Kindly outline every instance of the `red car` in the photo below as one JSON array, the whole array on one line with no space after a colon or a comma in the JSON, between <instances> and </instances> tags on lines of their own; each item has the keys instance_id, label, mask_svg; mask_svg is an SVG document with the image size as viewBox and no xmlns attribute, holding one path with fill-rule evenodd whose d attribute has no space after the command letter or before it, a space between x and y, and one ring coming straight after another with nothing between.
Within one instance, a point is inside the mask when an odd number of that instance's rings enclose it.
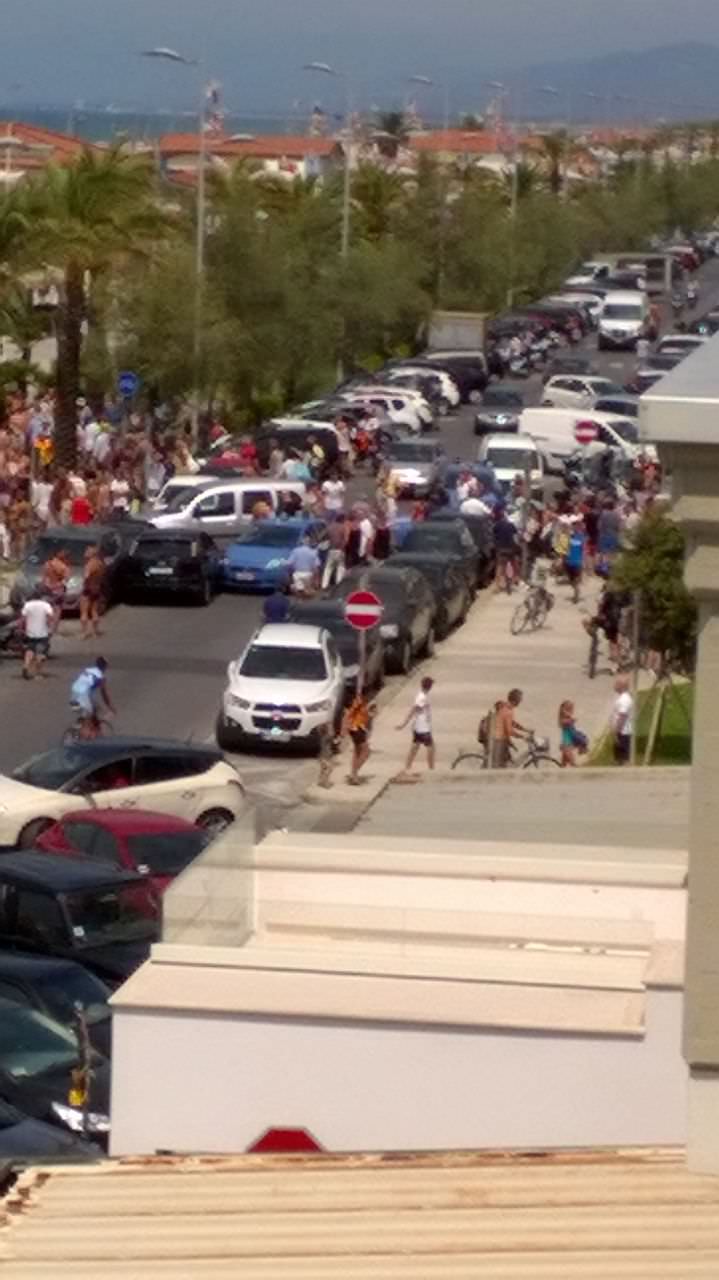
<instances>
[{"instance_id":1,"label":"red car","mask_svg":"<svg viewBox=\"0 0 719 1280\"><path fill-rule=\"evenodd\" d=\"M147 875L159 893L173 880L202 850L209 840L206 832L183 819L163 814L137 810L102 809L69 811L37 837L36 847L48 853L83 857Z\"/></svg>"}]
</instances>

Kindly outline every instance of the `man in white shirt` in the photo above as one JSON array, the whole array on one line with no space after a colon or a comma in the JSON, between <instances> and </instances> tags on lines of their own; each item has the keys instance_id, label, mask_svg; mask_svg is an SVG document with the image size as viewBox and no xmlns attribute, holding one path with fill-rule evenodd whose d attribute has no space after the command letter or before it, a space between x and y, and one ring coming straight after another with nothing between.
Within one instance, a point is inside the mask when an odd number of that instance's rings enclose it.
<instances>
[{"instance_id":1,"label":"man in white shirt","mask_svg":"<svg viewBox=\"0 0 719 1280\"><path fill-rule=\"evenodd\" d=\"M36 522L43 528L47 526L49 515L49 504L53 486L48 480L39 479L31 481L31 503Z\"/></svg>"},{"instance_id":2,"label":"man in white shirt","mask_svg":"<svg viewBox=\"0 0 719 1280\"><path fill-rule=\"evenodd\" d=\"M629 679L625 676L620 676L616 679L614 687L616 695L611 713L611 726L613 737L615 762L620 765L626 764L630 761L631 753L631 742L634 729L634 701L629 689Z\"/></svg>"},{"instance_id":3,"label":"man in white shirt","mask_svg":"<svg viewBox=\"0 0 719 1280\"><path fill-rule=\"evenodd\" d=\"M44 675L44 664L49 652L50 637L54 619L54 608L42 595L37 594L26 602L21 611L21 617L25 638L25 644L23 660L23 679L30 680L36 675Z\"/></svg>"},{"instance_id":4,"label":"man in white shirt","mask_svg":"<svg viewBox=\"0 0 719 1280\"><path fill-rule=\"evenodd\" d=\"M412 740L404 771L399 776L403 778L409 777L412 766L421 747L425 747L428 767L432 771L435 766L435 750L432 729L432 714L430 696L434 681L431 677L424 677L421 682L419 691L410 710L404 720L397 728L402 731L412 721Z\"/></svg>"},{"instance_id":5,"label":"man in white shirt","mask_svg":"<svg viewBox=\"0 0 719 1280\"><path fill-rule=\"evenodd\" d=\"M475 515L490 515L490 510L481 499L478 495L470 495L461 502L459 508L460 514Z\"/></svg>"},{"instance_id":6,"label":"man in white shirt","mask_svg":"<svg viewBox=\"0 0 719 1280\"><path fill-rule=\"evenodd\" d=\"M328 478L324 481L321 487L325 510L330 516L344 511L345 483L336 472L332 472Z\"/></svg>"}]
</instances>

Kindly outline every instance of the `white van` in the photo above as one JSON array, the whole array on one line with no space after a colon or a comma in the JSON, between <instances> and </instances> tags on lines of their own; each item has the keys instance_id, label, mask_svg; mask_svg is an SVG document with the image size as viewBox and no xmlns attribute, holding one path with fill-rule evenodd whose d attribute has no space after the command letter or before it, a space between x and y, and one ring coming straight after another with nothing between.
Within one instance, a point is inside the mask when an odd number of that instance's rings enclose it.
<instances>
[{"instance_id":1,"label":"white van","mask_svg":"<svg viewBox=\"0 0 719 1280\"><path fill-rule=\"evenodd\" d=\"M627 291L616 290L607 293L599 318L598 333L598 350L613 349L634 348L640 338L648 336L650 321L649 301L646 292L641 290Z\"/></svg>"},{"instance_id":2,"label":"white van","mask_svg":"<svg viewBox=\"0 0 719 1280\"><path fill-rule=\"evenodd\" d=\"M530 487L532 495L543 496L545 472L544 460L535 440L529 434L515 434L500 433L488 435L479 445L478 461L492 466L499 488L506 492L511 486L517 476L524 476L526 469L530 471Z\"/></svg>"},{"instance_id":3,"label":"white van","mask_svg":"<svg viewBox=\"0 0 719 1280\"><path fill-rule=\"evenodd\" d=\"M176 474L167 480L157 496L152 502L150 508L151 517L167 510L171 502L182 493L194 492L203 486L207 486L209 476L199 473Z\"/></svg>"},{"instance_id":4,"label":"white van","mask_svg":"<svg viewBox=\"0 0 719 1280\"><path fill-rule=\"evenodd\" d=\"M525 408L520 416L519 431L533 436L549 471L561 471L564 463L579 447L574 434L575 425L579 422L591 421L597 425L597 447L612 446L628 459L635 457L638 451L638 428L636 420L616 414L600 412L589 409L582 410L550 407Z\"/></svg>"},{"instance_id":5,"label":"white van","mask_svg":"<svg viewBox=\"0 0 719 1280\"><path fill-rule=\"evenodd\" d=\"M305 483L290 480L272 481L264 479L219 481L215 478L205 477L206 485L184 490L171 500L165 512L151 517L151 524L160 529L175 529L202 530L214 536L228 536L239 532L243 525L251 520L254 507L260 501L268 503L273 515L277 514L281 494L291 492L303 497L305 493Z\"/></svg>"}]
</instances>

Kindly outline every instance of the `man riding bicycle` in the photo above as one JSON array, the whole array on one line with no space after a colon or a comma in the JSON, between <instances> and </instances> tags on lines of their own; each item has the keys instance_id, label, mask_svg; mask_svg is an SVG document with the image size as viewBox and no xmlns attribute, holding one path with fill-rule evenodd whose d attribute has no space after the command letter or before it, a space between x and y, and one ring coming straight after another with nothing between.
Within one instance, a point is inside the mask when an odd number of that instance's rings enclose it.
<instances>
[{"instance_id":1,"label":"man riding bicycle","mask_svg":"<svg viewBox=\"0 0 719 1280\"><path fill-rule=\"evenodd\" d=\"M93 665L86 667L73 681L70 693L70 706L79 713L77 722L78 736L82 739L93 739L99 735L101 723L100 706L101 700L108 711L115 715L115 709L108 691L106 677L108 662L104 657L98 657Z\"/></svg>"}]
</instances>

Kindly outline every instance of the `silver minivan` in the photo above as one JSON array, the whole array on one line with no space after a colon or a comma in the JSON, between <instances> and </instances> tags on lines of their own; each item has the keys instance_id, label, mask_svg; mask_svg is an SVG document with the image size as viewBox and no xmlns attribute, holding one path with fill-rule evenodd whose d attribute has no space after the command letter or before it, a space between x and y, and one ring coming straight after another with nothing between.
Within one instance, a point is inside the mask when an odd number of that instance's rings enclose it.
<instances>
[{"instance_id":1,"label":"silver minivan","mask_svg":"<svg viewBox=\"0 0 719 1280\"><path fill-rule=\"evenodd\" d=\"M208 477L206 485L181 490L169 503L164 513L152 514L151 523L159 529L174 529L203 530L216 537L236 534L246 522L250 521L256 504L262 500L270 506L273 515L277 514L281 495L291 492L303 499L305 492L305 484L297 481L274 481L261 478L223 481Z\"/></svg>"}]
</instances>

